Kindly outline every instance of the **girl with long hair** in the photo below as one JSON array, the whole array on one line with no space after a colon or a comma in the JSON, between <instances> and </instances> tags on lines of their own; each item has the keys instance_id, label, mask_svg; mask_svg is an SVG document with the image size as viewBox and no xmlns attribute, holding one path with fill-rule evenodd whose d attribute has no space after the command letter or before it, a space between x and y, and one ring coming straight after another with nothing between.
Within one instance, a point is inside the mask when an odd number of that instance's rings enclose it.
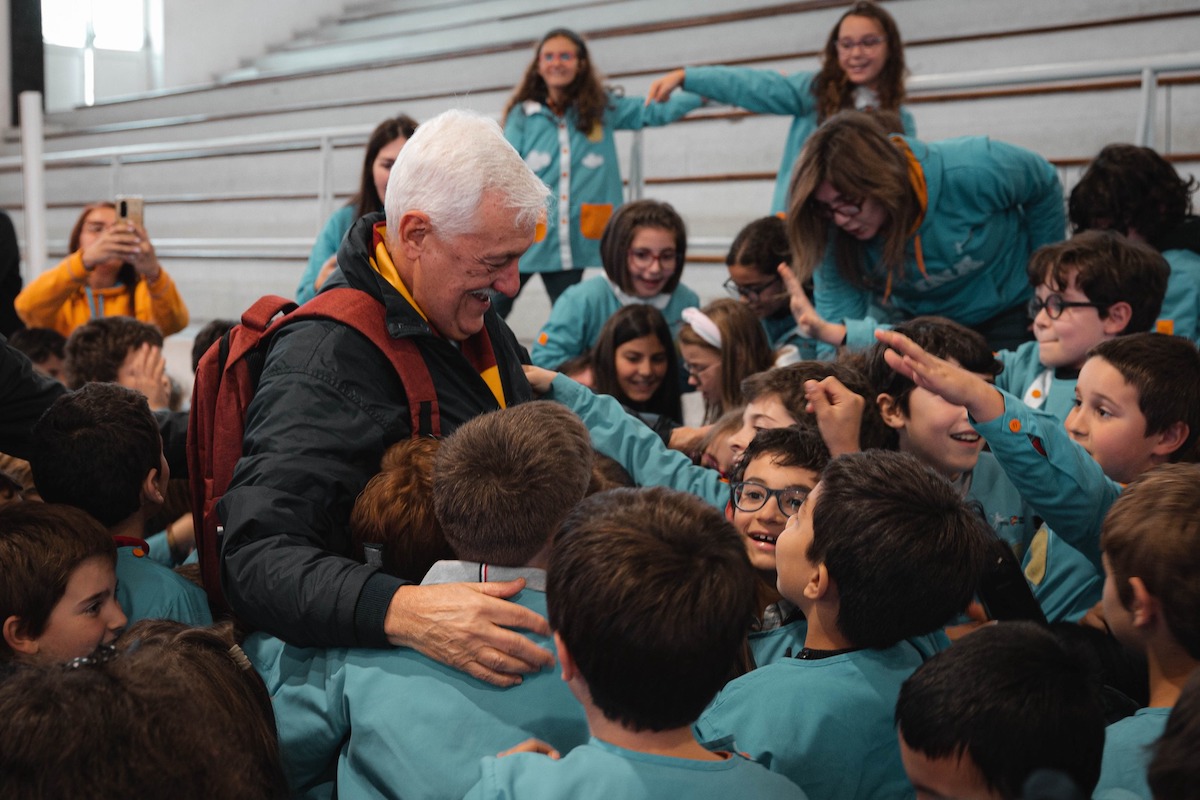
<instances>
[{"instance_id":1,"label":"girl with long hair","mask_svg":"<svg viewBox=\"0 0 1200 800\"><path fill-rule=\"evenodd\" d=\"M689 374L688 382L698 390L704 398L706 410L704 424L713 423L727 411L742 404L741 383L747 376L772 368L773 355L762 327L753 312L746 305L723 297L700 309L690 308L684 311L684 324L677 337L685 368Z\"/></svg>"},{"instance_id":2,"label":"girl with long hair","mask_svg":"<svg viewBox=\"0 0 1200 800\"><path fill-rule=\"evenodd\" d=\"M593 352L593 392L615 396L628 410L667 418L678 426L682 418L678 361L670 329L662 313L651 305L635 304L620 309L610 317L602 330Z\"/></svg>"}]
</instances>

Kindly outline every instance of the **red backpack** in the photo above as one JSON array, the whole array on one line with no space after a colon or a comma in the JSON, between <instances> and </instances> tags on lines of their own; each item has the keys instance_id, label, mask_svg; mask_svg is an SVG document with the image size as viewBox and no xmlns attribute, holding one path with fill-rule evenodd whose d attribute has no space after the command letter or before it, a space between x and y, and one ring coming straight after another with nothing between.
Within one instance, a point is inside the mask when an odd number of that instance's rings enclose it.
<instances>
[{"instance_id":1,"label":"red backpack","mask_svg":"<svg viewBox=\"0 0 1200 800\"><path fill-rule=\"evenodd\" d=\"M283 326L299 320L328 319L347 325L369 339L389 360L400 377L409 401L412 435L440 435L440 419L437 398L427 366L415 344L409 338L395 339L388 334L380 301L357 289L341 288L324 291L302 306L277 295L263 296L242 315L241 320L204 354L197 367L187 434L187 455L196 543L203 583L214 613L229 613L220 582L221 570L220 558L224 531L215 507L226 492L242 452L246 410L257 388L272 335Z\"/></svg>"}]
</instances>

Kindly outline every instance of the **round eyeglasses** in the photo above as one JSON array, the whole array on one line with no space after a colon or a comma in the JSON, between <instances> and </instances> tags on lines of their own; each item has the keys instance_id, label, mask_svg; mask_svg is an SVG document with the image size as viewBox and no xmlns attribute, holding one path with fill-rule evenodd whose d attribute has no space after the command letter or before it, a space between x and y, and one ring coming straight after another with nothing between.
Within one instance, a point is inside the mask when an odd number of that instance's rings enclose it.
<instances>
[{"instance_id":1,"label":"round eyeglasses","mask_svg":"<svg viewBox=\"0 0 1200 800\"><path fill-rule=\"evenodd\" d=\"M1049 318L1053 320L1059 319L1065 309L1079 307L1091 307L1103 310L1103 305L1090 302L1065 301L1060 294L1052 293L1044 299L1035 296L1030 299L1027 306L1028 315L1031 319L1036 317L1040 311L1045 310Z\"/></svg>"},{"instance_id":2,"label":"round eyeglasses","mask_svg":"<svg viewBox=\"0 0 1200 800\"><path fill-rule=\"evenodd\" d=\"M844 217L851 218L855 217L862 212L862 201L838 200L828 203L819 201L815 201L818 212L823 218L830 220L834 219L835 215L839 214Z\"/></svg>"},{"instance_id":3,"label":"round eyeglasses","mask_svg":"<svg viewBox=\"0 0 1200 800\"><path fill-rule=\"evenodd\" d=\"M886 41L885 38L875 35L870 35L857 40L846 38L836 40L836 46L839 51L844 52L850 52L859 47L866 51L873 51L877 49Z\"/></svg>"},{"instance_id":4,"label":"round eyeglasses","mask_svg":"<svg viewBox=\"0 0 1200 800\"><path fill-rule=\"evenodd\" d=\"M772 489L752 481L731 483L731 493L734 506L739 510L745 512L755 512L763 508L771 497L775 498L779 510L787 518L797 513L811 490L799 488Z\"/></svg>"},{"instance_id":5,"label":"round eyeglasses","mask_svg":"<svg viewBox=\"0 0 1200 800\"><path fill-rule=\"evenodd\" d=\"M637 248L629 250L628 255L629 264L638 269L649 269L656 260L663 270L672 270L676 265L677 255L674 250L664 250L658 253L646 248Z\"/></svg>"},{"instance_id":6,"label":"round eyeglasses","mask_svg":"<svg viewBox=\"0 0 1200 800\"><path fill-rule=\"evenodd\" d=\"M737 283L731 278L726 280L722 286L733 299L744 298L752 302L758 300L769 289L782 281L782 277L776 276L770 280L753 286L744 286Z\"/></svg>"}]
</instances>

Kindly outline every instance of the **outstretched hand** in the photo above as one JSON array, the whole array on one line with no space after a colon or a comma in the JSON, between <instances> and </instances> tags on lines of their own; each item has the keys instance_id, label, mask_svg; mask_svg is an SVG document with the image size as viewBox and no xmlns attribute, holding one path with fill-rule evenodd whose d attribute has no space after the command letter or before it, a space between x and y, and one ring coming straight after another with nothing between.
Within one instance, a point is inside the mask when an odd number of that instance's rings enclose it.
<instances>
[{"instance_id":1,"label":"outstretched hand","mask_svg":"<svg viewBox=\"0 0 1200 800\"><path fill-rule=\"evenodd\" d=\"M674 90L682 86L685 78L685 70L681 68L672 71L652 82L646 97L646 106L654 102L666 102Z\"/></svg>"},{"instance_id":2,"label":"outstretched hand","mask_svg":"<svg viewBox=\"0 0 1200 800\"><path fill-rule=\"evenodd\" d=\"M464 583L401 587L393 597L385 618L385 632L391 644L412 647L430 658L498 686L509 686L521 683L521 673L535 672L555 664L554 655L513 629L522 629L545 635L551 633L547 621L535 612L506 600L524 588L524 580L470 584Z\"/></svg>"},{"instance_id":3,"label":"outstretched hand","mask_svg":"<svg viewBox=\"0 0 1200 800\"><path fill-rule=\"evenodd\" d=\"M979 376L959 366L930 354L903 334L888 330L876 330L875 338L890 348L884 352L885 361L892 369L952 404L964 406L976 422L989 422L1004 414L1004 397L990 384Z\"/></svg>"},{"instance_id":4,"label":"outstretched hand","mask_svg":"<svg viewBox=\"0 0 1200 800\"><path fill-rule=\"evenodd\" d=\"M522 368L526 378L530 383L533 393L540 396L546 393L550 390L552 381L558 376L557 372L532 365L523 365Z\"/></svg>"},{"instance_id":5,"label":"outstretched hand","mask_svg":"<svg viewBox=\"0 0 1200 800\"><path fill-rule=\"evenodd\" d=\"M820 381L811 380L805 381L806 410L816 417L819 432L833 457L843 454L857 452L861 449L860 436L863 411L867 400L849 389L835 377L830 376Z\"/></svg>"},{"instance_id":6,"label":"outstretched hand","mask_svg":"<svg viewBox=\"0 0 1200 800\"><path fill-rule=\"evenodd\" d=\"M814 339L835 346L842 344L846 336L846 329L843 324L827 322L819 315L795 273L785 262L776 267L790 296L790 309L802 334L809 339Z\"/></svg>"}]
</instances>

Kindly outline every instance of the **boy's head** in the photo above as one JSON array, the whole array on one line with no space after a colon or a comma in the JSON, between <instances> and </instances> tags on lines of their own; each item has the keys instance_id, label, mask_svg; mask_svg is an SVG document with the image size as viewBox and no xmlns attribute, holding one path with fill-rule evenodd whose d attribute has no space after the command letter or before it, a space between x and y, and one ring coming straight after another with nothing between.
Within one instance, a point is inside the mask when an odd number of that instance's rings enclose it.
<instances>
[{"instance_id":1,"label":"boy's head","mask_svg":"<svg viewBox=\"0 0 1200 800\"><path fill-rule=\"evenodd\" d=\"M64 380L64 363L66 338L56 330L45 328L27 328L12 332L8 337L10 345L27 355L37 371L60 382Z\"/></svg>"},{"instance_id":2,"label":"boy's head","mask_svg":"<svg viewBox=\"0 0 1200 800\"><path fill-rule=\"evenodd\" d=\"M1064 421L1069 435L1097 461L1109 478L1125 484L1146 470L1160 463L1196 460L1196 443L1200 428L1200 354L1194 344L1180 337L1142 332L1112 339L1094 347L1080 372L1076 388L1076 404Z\"/></svg>"},{"instance_id":3,"label":"boy's head","mask_svg":"<svg viewBox=\"0 0 1200 800\"><path fill-rule=\"evenodd\" d=\"M566 517L553 543L547 583L549 620L569 657L563 658L585 682L589 698L605 717L635 731L664 731L692 724L727 680L739 658L755 609L754 577L739 539L720 513L697 498L661 488L613 490L587 498Z\"/></svg>"},{"instance_id":4,"label":"boy's head","mask_svg":"<svg viewBox=\"0 0 1200 800\"><path fill-rule=\"evenodd\" d=\"M944 625L952 616L966 608L978 586L992 532L949 482L911 455L889 451L871 451L838 457L830 462L799 512L792 517L777 544L778 587L781 594L806 612L820 601L837 603L836 626L842 636L855 647L887 648L906 638L926 634Z\"/></svg>"},{"instance_id":5,"label":"boy's head","mask_svg":"<svg viewBox=\"0 0 1200 800\"><path fill-rule=\"evenodd\" d=\"M1133 241L1115 232L1094 230L1080 233L1066 241L1044 246L1032 255L1027 268L1030 283L1036 291L1029 307L1034 333L1039 343L1039 357L1043 366L1079 369L1086 359L1088 350L1096 344L1122 334L1150 331L1159 315L1170 269L1164 258L1151 247Z\"/></svg>"},{"instance_id":6,"label":"boy's head","mask_svg":"<svg viewBox=\"0 0 1200 800\"><path fill-rule=\"evenodd\" d=\"M115 543L105 529L83 511L67 506L30 502L11 504L0 509L0 622L3 632L0 660L64 661L89 654L101 644L111 642L127 622L115 597Z\"/></svg>"},{"instance_id":7,"label":"boy's head","mask_svg":"<svg viewBox=\"0 0 1200 800\"><path fill-rule=\"evenodd\" d=\"M197 332L193 341L192 356L192 368L195 373L200 361L209 348L224 336L232 327L238 323L232 320L220 319L213 319Z\"/></svg>"},{"instance_id":8,"label":"boy's head","mask_svg":"<svg viewBox=\"0 0 1200 800\"><path fill-rule=\"evenodd\" d=\"M116 382L122 366L135 350L147 343L161 349L164 339L158 327L129 317L115 316L93 319L73 331L67 341L65 347L66 356L65 363L66 383L69 388L76 389L89 382Z\"/></svg>"},{"instance_id":9,"label":"boy's head","mask_svg":"<svg viewBox=\"0 0 1200 800\"><path fill-rule=\"evenodd\" d=\"M68 504L84 510L110 529L144 508L148 510L161 506L169 471L163 455L158 426L144 396L137 392L112 383L92 383L75 392L63 395L54 402L34 427L34 435L40 444L30 461L34 480L43 498L49 502Z\"/></svg>"},{"instance_id":10,"label":"boy's head","mask_svg":"<svg viewBox=\"0 0 1200 800\"><path fill-rule=\"evenodd\" d=\"M902 685L895 712L902 759L909 778L919 797L952 797L967 800L1017 800L1028 777L1040 768L1065 772L1088 797L1099 777L1105 722L1098 683L1084 661L1065 648L1048 629L1028 622L1004 622L977 630L926 662Z\"/></svg>"},{"instance_id":11,"label":"boy's head","mask_svg":"<svg viewBox=\"0 0 1200 800\"><path fill-rule=\"evenodd\" d=\"M809 423L814 419L808 411L805 382L809 380L820 381L829 377L834 377L854 393L867 397L868 385L861 372L849 364L821 361L806 361L782 367L778 367L754 374L743 380L741 390L745 405L742 427L730 437L729 444L738 458L759 430ZM879 418L878 410L868 403L864 406L860 436L861 446L865 449L883 446L886 439L886 430Z\"/></svg>"},{"instance_id":12,"label":"boy's head","mask_svg":"<svg viewBox=\"0 0 1200 800\"><path fill-rule=\"evenodd\" d=\"M786 427L760 431L755 437L731 473L729 517L742 539L752 566L769 577L774 584L776 569L776 541L790 517L798 512L802 503L817 483L821 472L829 462L829 452L818 431L807 428Z\"/></svg>"},{"instance_id":13,"label":"boy's head","mask_svg":"<svg viewBox=\"0 0 1200 800\"><path fill-rule=\"evenodd\" d=\"M965 407L952 404L926 389L918 386L909 378L891 369L884 357L888 346L877 342L867 353L865 371L871 388L868 398L874 398L884 422L891 431L890 447L912 453L944 476L953 479L974 468L985 443L969 422ZM948 319L937 317L919 317L896 326L895 331L904 334L932 355L945 359L991 382L1002 369L982 335Z\"/></svg>"},{"instance_id":14,"label":"boy's head","mask_svg":"<svg viewBox=\"0 0 1200 800\"><path fill-rule=\"evenodd\" d=\"M532 402L473 418L443 442L436 459L433 488L434 506L448 543L460 559L511 567L526 566L544 550L558 525L575 504L585 496L591 477L593 451L587 429L575 414L556 402Z\"/></svg>"},{"instance_id":15,"label":"boy's head","mask_svg":"<svg viewBox=\"0 0 1200 800\"><path fill-rule=\"evenodd\" d=\"M1106 575L1103 598L1105 619L1115 636L1127 645L1142 649L1145 645L1143 634L1165 627L1165 632L1192 657L1200 661L1200 464L1166 464L1150 470L1130 484L1109 510L1103 525L1101 539Z\"/></svg>"},{"instance_id":16,"label":"boy's head","mask_svg":"<svg viewBox=\"0 0 1200 800\"><path fill-rule=\"evenodd\" d=\"M381 568L385 572L418 583L436 561L454 559L454 554L434 513L432 488L435 458L441 442L434 438L421 437L402 440L388 448L382 460L381 471L371 479L356 500L350 516L350 530L353 552L361 560L367 561L365 547L378 548Z\"/></svg>"},{"instance_id":17,"label":"boy's head","mask_svg":"<svg viewBox=\"0 0 1200 800\"><path fill-rule=\"evenodd\" d=\"M590 495L616 488L631 487L637 485L626 469L616 460L600 452L593 450L593 461L591 478L586 494Z\"/></svg>"},{"instance_id":18,"label":"boy's head","mask_svg":"<svg viewBox=\"0 0 1200 800\"><path fill-rule=\"evenodd\" d=\"M1191 194L1197 185L1194 178L1182 179L1171 164L1153 149L1129 144L1112 144L1105 147L1087 169L1070 193L1068 205L1069 218L1076 231L1093 228L1110 229L1139 238L1160 249L1162 237L1183 221L1191 209Z\"/></svg>"}]
</instances>

